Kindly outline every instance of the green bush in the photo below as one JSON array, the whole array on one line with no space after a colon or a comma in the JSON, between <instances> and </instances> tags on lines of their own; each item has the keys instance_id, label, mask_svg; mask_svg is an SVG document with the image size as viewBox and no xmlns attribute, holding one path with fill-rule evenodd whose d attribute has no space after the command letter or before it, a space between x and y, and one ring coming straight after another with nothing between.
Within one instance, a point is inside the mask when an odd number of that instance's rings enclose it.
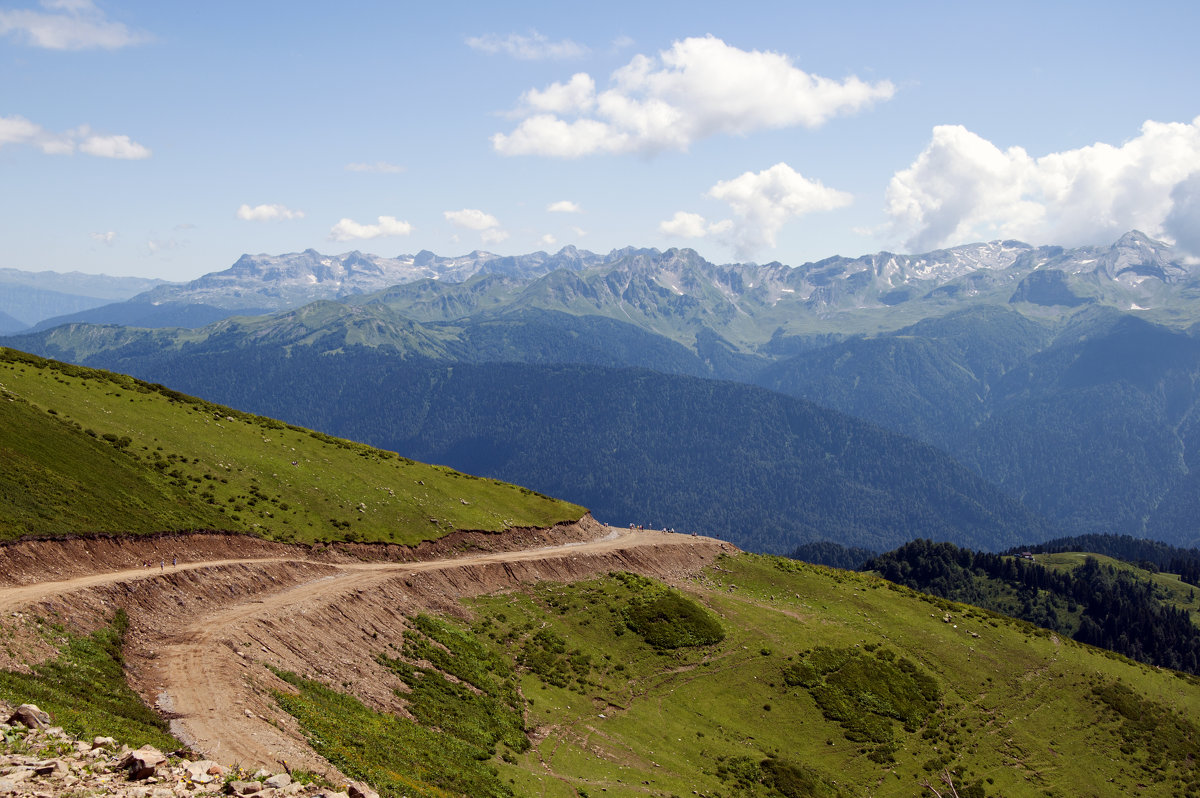
<instances>
[{"instance_id":1,"label":"green bush","mask_svg":"<svg viewBox=\"0 0 1200 798\"><path fill-rule=\"evenodd\" d=\"M661 650L714 644L724 639L724 631L717 619L700 605L673 590L658 597L642 601L635 600L627 608L625 614L627 625L650 645Z\"/></svg>"}]
</instances>

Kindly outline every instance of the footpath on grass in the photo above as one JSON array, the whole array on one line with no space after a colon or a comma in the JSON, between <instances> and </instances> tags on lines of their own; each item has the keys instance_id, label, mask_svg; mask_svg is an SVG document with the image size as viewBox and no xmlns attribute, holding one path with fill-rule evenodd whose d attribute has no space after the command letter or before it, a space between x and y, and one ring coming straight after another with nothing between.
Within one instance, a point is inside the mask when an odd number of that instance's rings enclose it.
<instances>
[{"instance_id":1,"label":"footpath on grass","mask_svg":"<svg viewBox=\"0 0 1200 798\"><path fill-rule=\"evenodd\" d=\"M295 691L271 669L292 672L350 693L376 709L404 712L395 695L396 677L376 660L379 653L401 645L407 618L421 612L463 613L460 599L543 580L572 581L615 571L631 571L673 583L692 575L734 546L709 538L611 528L586 517L579 522L511 535L462 536L422 552L360 547L293 547L236 537L159 539L153 557L145 553L147 542L122 539L34 543L0 548L0 566L8 564L9 585L0 585L0 628L11 637L7 667L21 667L55 655L54 639L45 629L56 624L73 633L87 633L106 623L119 608L131 619L125 643L126 673L134 690L171 720L171 731L200 755L247 768L297 768L339 779L343 776L310 749L294 719L275 704L271 690ZM31 557L44 563L42 572L26 567ZM243 541L246 557L230 556Z\"/></svg>"}]
</instances>

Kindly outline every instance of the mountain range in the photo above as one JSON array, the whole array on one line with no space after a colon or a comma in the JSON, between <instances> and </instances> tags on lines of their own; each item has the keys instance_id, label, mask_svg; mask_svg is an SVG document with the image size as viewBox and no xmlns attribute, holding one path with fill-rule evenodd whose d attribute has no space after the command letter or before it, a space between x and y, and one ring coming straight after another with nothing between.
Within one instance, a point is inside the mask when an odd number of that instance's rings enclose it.
<instances>
[{"instance_id":1,"label":"mountain range","mask_svg":"<svg viewBox=\"0 0 1200 798\"><path fill-rule=\"evenodd\" d=\"M75 313L125 300L144 292L163 282L155 279L85 274L79 272L61 273L50 271L32 272L9 268L0 268L0 335L23 331L48 318Z\"/></svg>"},{"instance_id":2,"label":"mountain range","mask_svg":"<svg viewBox=\"0 0 1200 798\"><path fill-rule=\"evenodd\" d=\"M538 308L604 316L628 321L691 346L704 330L712 331L742 351L765 351L789 336L830 331L855 332L897 328L916 319L986 300L1049 308L1095 303L1144 312L1163 322L1191 318L1186 309L1200 285L1200 274L1170 247L1133 230L1109 247L1034 247L1015 240L973 244L916 255L883 252L856 258L834 257L793 267L779 263L715 265L690 249L620 249L601 255L567 246L558 252L503 256L477 251L461 257L441 257L427 251L390 258L356 252L326 256L313 250L283 255L244 255L228 269L181 284L163 284L118 303L40 321L39 330L75 321L144 326L200 326L234 314L254 315L291 309L322 299L384 304L417 321L450 321L482 313Z\"/></svg>"},{"instance_id":3,"label":"mountain range","mask_svg":"<svg viewBox=\"0 0 1200 798\"><path fill-rule=\"evenodd\" d=\"M477 252L463 258L292 255L243 257L233 269L181 286L158 286L147 296L99 309L109 314L156 307L166 317L180 309L298 302L322 292L335 296L266 315L240 315L197 327L141 327L72 323L5 341L20 350L129 373L218 401L521 484L588 505L611 520L696 528L763 550L781 551L805 542L836 540L883 550L955 518L948 505L906 513L907 521L829 521L843 500L799 501L789 482L813 478L783 424L774 436L753 435L761 388L852 416L939 449L979 483L956 490L998 521L952 540L978 548L1002 548L1021 525L1025 540L1091 532L1148 535L1188 547L1200 541L1194 510L1200 509L1200 427L1200 342L1190 332L1200 309L1197 272L1168 246L1134 231L1107 247L1035 247L1011 241L966 246L917 256L881 254L802 265L711 264L690 250L623 249L601 256L572 249L509 259ZM929 468L892 453L880 457L894 471L868 490L851 465L863 450L834 444L822 454L863 502L925 484ZM722 449L740 436L755 441L739 471L776 486L770 495L731 495ZM694 377L732 381L720 401ZM371 280L386 282L424 270L424 277L368 292ZM675 396L674 414L656 405L662 396ZM831 415L807 430L844 424ZM646 412L624 414L623 401Z\"/></svg>"}]
</instances>

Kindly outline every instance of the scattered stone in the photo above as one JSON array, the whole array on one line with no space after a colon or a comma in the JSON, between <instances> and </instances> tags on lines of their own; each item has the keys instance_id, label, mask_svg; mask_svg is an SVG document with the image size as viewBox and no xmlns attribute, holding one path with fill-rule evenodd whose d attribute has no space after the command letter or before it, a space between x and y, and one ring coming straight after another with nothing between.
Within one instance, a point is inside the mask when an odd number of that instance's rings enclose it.
<instances>
[{"instance_id":1,"label":"scattered stone","mask_svg":"<svg viewBox=\"0 0 1200 798\"><path fill-rule=\"evenodd\" d=\"M50 716L33 704L21 704L8 719L9 724L18 723L32 729L47 729L51 722Z\"/></svg>"},{"instance_id":2,"label":"scattered stone","mask_svg":"<svg viewBox=\"0 0 1200 798\"><path fill-rule=\"evenodd\" d=\"M136 780L147 779L155 774L159 765L166 761L166 757L159 751L152 746L148 745L128 753L119 760L118 765L129 770L130 778Z\"/></svg>"},{"instance_id":3,"label":"scattered stone","mask_svg":"<svg viewBox=\"0 0 1200 798\"><path fill-rule=\"evenodd\" d=\"M350 782L347 791L349 798L380 798L379 793L370 788L368 785L362 782Z\"/></svg>"},{"instance_id":4,"label":"scattered stone","mask_svg":"<svg viewBox=\"0 0 1200 798\"><path fill-rule=\"evenodd\" d=\"M200 785L212 783L221 775L222 770L218 764L211 760L200 760L193 762L188 762L183 766L188 778L194 783ZM215 773L211 772L214 770L218 771Z\"/></svg>"},{"instance_id":5,"label":"scattered stone","mask_svg":"<svg viewBox=\"0 0 1200 798\"><path fill-rule=\"evenodd\" d=\"M223 792L228 795L256 798L379 798L378 793L362 782L351 782L343 791L295 782L288 773L276 774L262 768L252 776L238 768L227 768L212 760L187 761L167 756L150 745L134 750L108 737L97 737L82 741L47 727L30 726L27 731L24 722L17 719L19 735L0 738L0 798L50 798L107 796L111 798L213 798ZM13 712L11 705L0 702L0 717ZM221 781L227 771L238 777L226 784Z\"/></svg>"}]
</instances>

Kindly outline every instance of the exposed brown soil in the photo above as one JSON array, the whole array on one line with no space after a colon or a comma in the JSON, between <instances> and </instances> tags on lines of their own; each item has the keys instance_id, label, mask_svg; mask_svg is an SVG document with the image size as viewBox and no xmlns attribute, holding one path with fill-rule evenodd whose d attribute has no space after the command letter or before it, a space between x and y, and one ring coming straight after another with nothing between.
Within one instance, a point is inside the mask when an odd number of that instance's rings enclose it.
<instances>
[{"instance_id":1,"label":"exposed brown soil","mask_svg":"<svg viewBox=\"0 0 1200 798\"><path fill-rule=\"evenodd\" d=\"M407 617L423 610L463 614L460 598L510 589L539 580L571 581L617 570L631 571L674 582L695 573L732 546L709 538L609 529L586 517L578 523L501 535L461 533L415 551L404 547L294 547L239 536L210 534L142 539L97 538L89 540L29 541L0 549L0 566L8 576L8 587L0 586L0 628L15 635L9 646L24 661L53 654L54 647L33 619L41 616L81 633L108 621L116 607L124 608L132 621L125 652L130 681L143 697L170 717L176 733L199 752L222 761L277 768L283 760L291 767L334 772L306 744L291 718L276 707L268 691L289 688L265 666L284 668L356 695L373 707L401 711L394 693L399 681L375 661L376 654L401 645ZM21 665L11 657L6 667Z\"/></svg>"}]
</instances>

